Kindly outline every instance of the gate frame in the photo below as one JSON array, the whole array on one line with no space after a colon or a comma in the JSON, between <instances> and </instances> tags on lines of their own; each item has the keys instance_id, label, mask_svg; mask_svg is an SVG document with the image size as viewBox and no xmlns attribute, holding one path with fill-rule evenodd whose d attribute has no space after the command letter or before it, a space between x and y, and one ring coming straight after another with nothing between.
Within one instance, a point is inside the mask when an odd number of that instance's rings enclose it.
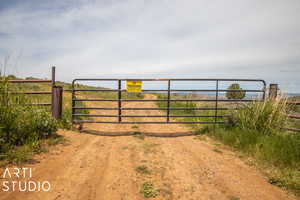
<instances>
[{"instance_id":1,"label":"gate frame","mask_svg":"<svg viewBox=\"0 0 300 200\"><path fill-rule=\"evenodd\" d=\"M74 79L72 82L72 124L93 123L127 124L224 124L224 121L218 121L217 119L221 117L225 117L225 115L218 115L218 110L230 110L227 108L218 108L218 102L250 102L255 100L231 99L219 99L219 92L241 92L239 91L252 92L263 93L261 100L265 100L266 96L266 82L261 79ZM167 90L142 90L142 92L167 92L167 99L122 99L122 92L128 92L124 89L122 89L122 81L168 81ZM217 83L216 84L215 89L199 89L195 90L191 89L177 90L171 90L171 81L204 81L209 82L213 81ZM258 90L245 90L247 89L237 90L219 89L219 81L228 82L259 82L263 84L262 89ZM76 89L75 86L76 82L80 82L81 81L116 81L117 83L118 89ZM215 99L191 99L179 100L171 99L171 92L215 92ZM81 91L98 92L118 92L118 99L76 99L76 93ZM167 102L167 107L161 108L122 108L122 102L131 102L135 101L144 102L148 101L155 102ZM194 102L215 102L215 106L211 108L170 108L170 102L177 102L175 101ZM76 101L92 101L103 102L107 101L114 102L118 102L118 107L111 108L89 107L76 107ZM166 110L168 114L164 115L122 115L122 110ZM215 110L214 115L170 115L170 110ZM76 111L81 109L92 110L118 110L118 115L103 115L81 114L77 114ZM135 122L123 121L121 120L126 117L132 117L136 118L143 117L166 117L166 121L156 122ZM214 121L170 121L170 117L214 117ZM118 121L105 121L83 120L75 120L76 116L95 117L114 117L118 118Z\"/></svg>"}]
</instances>

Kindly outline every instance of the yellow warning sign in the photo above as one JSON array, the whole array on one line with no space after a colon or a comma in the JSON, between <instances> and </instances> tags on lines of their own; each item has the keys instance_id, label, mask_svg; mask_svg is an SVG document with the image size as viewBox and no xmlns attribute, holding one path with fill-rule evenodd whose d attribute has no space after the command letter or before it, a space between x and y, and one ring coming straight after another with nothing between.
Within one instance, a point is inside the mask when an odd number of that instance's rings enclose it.
<instances>
[{"instance_id":1,"label":"yellow warning sign","mask_svg":"<svg viewBox=\"0 0 300 200\"><path fill-rule=\"evenodd\" d=\"M126 83L126 91L129 92L137 93L142 91L142 81L135 81L127 80Z\"/></svg>"}]
</instances>

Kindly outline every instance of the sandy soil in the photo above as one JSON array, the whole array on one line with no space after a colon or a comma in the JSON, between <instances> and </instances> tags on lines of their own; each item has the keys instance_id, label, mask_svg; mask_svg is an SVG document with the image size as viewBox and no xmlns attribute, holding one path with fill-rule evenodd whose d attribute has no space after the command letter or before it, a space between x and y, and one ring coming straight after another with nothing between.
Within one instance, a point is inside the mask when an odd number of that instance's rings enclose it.
<instances>
[{"instance_id":1,"label":"sandy soil","mask_svg":"<svg viewBox=\"0 0 300 200\"><path fill-rule=\"evenodd\" d=\"M49 181L52 187L50 192L6 192L0 191L0 199L19 199L26 200L45 199L58 200L69 199L73 200L78 199L90 200L94 199L101 200L126 200L145 199L140 193L140 189L143 183L150 182L159 190L159 194L155 199L193 200L210 199L220 200L225 199L233 200L238 199L260 200L295 199L284 191L268 183L266 178L261 175L256 169L245 164L232 152L215 145L216 142L209 139L203 140L196 139L195 136L187 136L191 134L188 128L182 125L140 125L134 128L130 125L106 124L85 124L83 133L59 130L59 134L64 135L68 141L67 144L54 147L50 152L36 157L37 163L25 165L33 169L33 176L31 180L38 181ZM151 174L140 174L134 169L141 165L145 165L151 170ZM129 110L126 114L159 114L159 111L134 112ZM141 132L146 134L145 138L129 135L133 132ZM130 107L139 107L140 103L131 102L124 105ZM147 102L142 105L148 107L154 107L155 103ZM114 107L113 103L105 103L106 107ZM152 120L147 117L139 120ZM152 137L154 136L169 136L167 137ZM106 113L113 114L114 110ZM216 151L217 147L222 151ZM1 177L0 182L5 180ZM157 118L154 120L165 120ZM148 98L155 98L150 95ZM171 137L180 135L180 137Z\"/></svg>"}]
</instances>

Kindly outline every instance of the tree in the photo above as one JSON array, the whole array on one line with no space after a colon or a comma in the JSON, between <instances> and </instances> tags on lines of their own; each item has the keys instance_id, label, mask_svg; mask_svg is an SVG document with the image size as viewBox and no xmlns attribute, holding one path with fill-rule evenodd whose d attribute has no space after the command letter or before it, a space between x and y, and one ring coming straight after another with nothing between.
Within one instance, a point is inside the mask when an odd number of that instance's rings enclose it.
<instances>
[{"instance_id":1,"label":"tree","mask_svg":"<svg viewBox=\"0 0 300 200\"><path fill-rule=\"evenodd\" d=\"M7 78L9 80L17 80L17 77L14 75L8 75Z\"/></svg>"},{"instance_id":2,"label":"tree","mask_svg":"<svg viewBox=\"0 0 300 200\"><path fill-rule=\"evenodd\" d=\"M226 93L226 97L229 99L243 99L246 95L246 91L243 90L238 83L234 83L232 84L226 89L231 90L242 90L240 91L227 91Z\"/></svg>"}]
</instances>

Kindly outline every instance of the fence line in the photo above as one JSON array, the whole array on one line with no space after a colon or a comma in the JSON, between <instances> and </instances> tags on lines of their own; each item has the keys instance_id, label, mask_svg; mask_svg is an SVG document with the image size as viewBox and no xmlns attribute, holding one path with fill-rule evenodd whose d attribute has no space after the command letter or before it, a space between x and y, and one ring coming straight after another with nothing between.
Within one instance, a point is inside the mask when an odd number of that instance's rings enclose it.
<instances>
[{"instance_id":1,"label":"fence line","mask_svg":"<svg viewBox=\"0 0 300 200\"><path fill-rule=\"evenodd\" d=\"M49 80L10 80L6 81L9 83L16 84L22 83L26 84L31 83L35 84L40 83L51 83L51 91L34 91L16 92L12 92L9 94L17 95L21 94L26 95L51 95L51 99L49 103L33 103L29 105L40 106L51 106L51 108L52 116L57 119L61 118L62 108L62 87L56 86L56 80L55 82L56 75L55 68L53 65L51 73L51 79Z\"/></svg>"}]
</instances>

